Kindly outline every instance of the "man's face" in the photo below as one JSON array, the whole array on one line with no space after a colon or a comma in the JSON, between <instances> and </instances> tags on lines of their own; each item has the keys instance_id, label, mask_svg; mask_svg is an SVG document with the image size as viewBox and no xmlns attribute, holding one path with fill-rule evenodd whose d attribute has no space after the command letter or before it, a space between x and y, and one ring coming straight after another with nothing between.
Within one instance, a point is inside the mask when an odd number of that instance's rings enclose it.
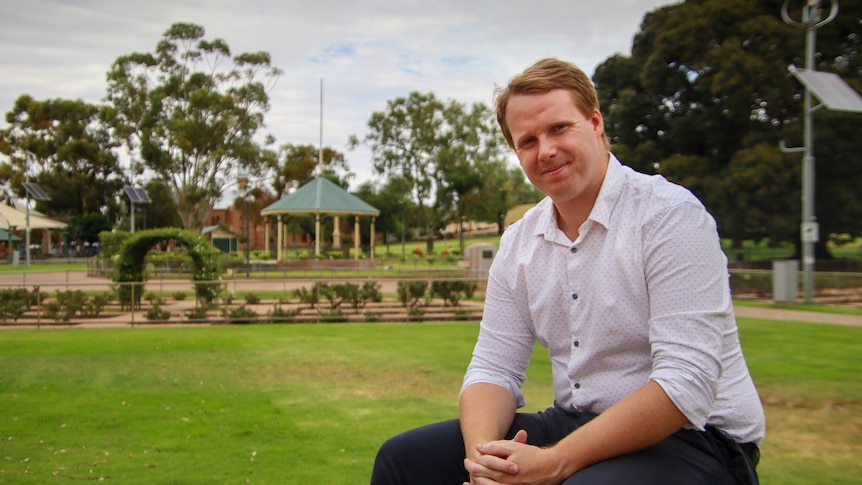
<instances>
[{"instance_id":1,"label":"man's face","mask_svg":"<svg viewBox=\"0 0 862 485\"><path fill-rule=\"evenodd\" d=\"M602 137L604 127L600 112L582 113L575 105L569 92L559 89L544 93L512 95L506 108L506 120L511 132L515 149L524 172L533 185L552 199L558 208L572 204L581 205L591 208L597 196L606 172L608 157Z\"/></svg>"}]
</instances>

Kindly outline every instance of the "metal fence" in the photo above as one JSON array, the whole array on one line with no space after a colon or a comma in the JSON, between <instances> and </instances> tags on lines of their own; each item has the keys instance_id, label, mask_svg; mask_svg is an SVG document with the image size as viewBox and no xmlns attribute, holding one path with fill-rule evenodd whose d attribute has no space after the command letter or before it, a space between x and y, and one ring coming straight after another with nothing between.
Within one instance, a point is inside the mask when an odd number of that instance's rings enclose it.
<instances>
[{"instance_id":1,"label":"metal fence","mask_svg":"<svg viewBox=\"0 0 862 485\"><path fill-rule=\"evenodd\" d=\"M260 322L296 321L400 321L416 319L453 319L476 320L481 316L487 273L464 270L440 269L409 273L395 270L372 276L334 270L312 275L294 271L258 272L251 271L249 277L236 273L219 281L207 282L192 282L187 274L155 273L144 283L126 283L142 301L138 308L121 308L116 296L118 285L106 278L89 276L82 271L0 273L0 325L90 324L116 324L121 325L158 322L183 323L235 323L243 317L240 307L247 309L245 320ZM386 297L383 303L367 307L353 308L341 307L344 311L339 316L322 301L317 308L305 310L296 295L297 290L311 288L320 283L351 283L360 287L368 282L375 282ZM440 300L410 313L411 309L403 307L392 295L397 293L399 283L408 281L462 281L474 283L477 288L475 297L469 301L462 301L460 307L445 308ZM862 273L838 272L816 272L814 300L819 303L862 307ZM730 284L734 298L772 300L774 290L773 271L768 269L730 269ZM194 283L218 285L220 297L215 309L201 309L195 297ZM63 313L62 301L67 305L90 304L90 310L81 310L66 318ZM110 295L110 302L98 309L97 295ZM170 313L170 318L160 319L154 308ZM26 308L22 310L19 302L26 295ZM802 287L800 272L798 286ZM251 311L255 312L257 318L252 318Z\"/></svg>"}]
</instances>

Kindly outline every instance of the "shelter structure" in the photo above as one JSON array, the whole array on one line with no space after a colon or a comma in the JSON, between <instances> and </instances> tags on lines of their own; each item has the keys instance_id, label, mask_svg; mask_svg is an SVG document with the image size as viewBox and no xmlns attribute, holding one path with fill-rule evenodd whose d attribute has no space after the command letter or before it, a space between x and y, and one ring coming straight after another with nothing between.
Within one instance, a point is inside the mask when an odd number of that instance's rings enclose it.
<instances>
[{"instance_id":1,"label":"shelter structure","mask_svg":"<svg viewBox=\"0 0 862 485\"><path fill-rule=\"evenodd\" d=\"M211 244L217 249L223 253L238 252L238 237L228 228L221 225L214 225L212 226L208 226L201 229L201 234L206 237Z\"/></svg>"},{"instance_id":2,"label":"shelter structure","mask_svg":"<svg viewBox=\"0 0 862 485\"><path fill-rule=\"evenodd\" d=\"M380 211L364 201L346 191L331 181L323 177L317 177L290 194L263 209L261 215L267 218L275 218L277 222L277 261L283 260L285 246L286 224L288 216L315 216L315 255L320 254L321 234L321 219L325 216L332 216L335 220L332 237L334 248L341 247L341 240L339 218L343 216L354 216L354 259L358 260L360 253L360 217L370 217L370 258L374 257L375 223ZM267 245L270 238L268 233L266 237ZM271 224L266 224L267 232Z\"/></svg>"},{"instance_id":3,"label":"shelter structure","mask_svg":"<svg viewBox=\"0 0 862 485\"><path fill-rule=\"evenodd\" d=\"M24 229L27 223L26 219L27 215L25 211L9 205L4 202L0 202L0 222L5 222L11 227L17 227L19 230ZM62 229L66 227L66 223L52 219L30 208L29 213L29 225L30 229Z\"/></svg>"},{"instance_id":4,"label":"shelter structure","mask_svg":"<svg viewBox=\"0 0 862 485\"><path fill-rule=\"evenodd\" d=\"M67 223L53 219L31 208L29 211L29 226L30 230L43 230L43 238L42 253L46 254L50 252L50 244L51 240L47 230L63 230L67 225ZM10 232L21 231L25 231L28 225L28 215L26 211L9 205L4 201L0 201L0 227Z\"/></svg>"}]
</instances>

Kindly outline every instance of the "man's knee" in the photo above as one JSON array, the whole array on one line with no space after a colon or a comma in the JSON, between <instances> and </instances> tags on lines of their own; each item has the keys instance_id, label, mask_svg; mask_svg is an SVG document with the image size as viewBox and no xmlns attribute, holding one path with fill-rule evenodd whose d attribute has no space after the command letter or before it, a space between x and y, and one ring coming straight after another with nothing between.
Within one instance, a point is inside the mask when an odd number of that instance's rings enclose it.
<instances>
[{"instance_id":1,"label":"man's knee","mask_svg":"<svg viewBox=\"0 0 862 485\"><path fill-rule=\"evenodd\" d=\"M457 421L450 421L426 426L402 433L386 440L379 449L374 464L371 483L377 485L429 483L459 483L464 481L463 476L465 472L463 466L463 441ZM436 481L438 475L440 480Z\"/></svg>"},{"instance_id":2,"label":"man's knee","mask_svg":"<svg viewBox=\"0 0 862 485\"><path fill-rule=\"evenodd\" d=\"M404 468L398 465L399 461L398 455L403 449L397 445L397 437L393 437L384 442L379 449L374 462L371 481L371 485L387 485L401 483L399 477L399 469Z\"/></svg>"}]
</instances>

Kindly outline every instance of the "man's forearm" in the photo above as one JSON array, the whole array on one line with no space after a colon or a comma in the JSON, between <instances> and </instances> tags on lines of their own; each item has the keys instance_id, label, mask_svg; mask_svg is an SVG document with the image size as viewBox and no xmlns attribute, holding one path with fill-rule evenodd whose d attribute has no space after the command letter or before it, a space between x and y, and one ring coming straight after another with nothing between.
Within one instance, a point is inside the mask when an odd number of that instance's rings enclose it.
<instances>
[{"instance_id":1,"label":"man's forearm","mask_svg":"<svg viewBox=\"0 0 862 485\"><path fill-rule=\"evenodd\" d=\"M676 407L658 383L651 381L610 408L559 442L553 449L559 461L564 464L564 469L572 474L592 464L600 461L644 448L660 441L687 424L688 420Z\"/></svg>"},{"instance_id":2,"label":"man's forearm","mask_svg":"<svg viewBox=\"0 0 862 485\"><path fill-rule=\"evenodd\" d=\"M510 391L494 384L484 383L477 383L465 388L461 395L459 402L459 409L461 428L467 457L470 458L476 455L476 444L502 439L510 427L516 412L516 402Z\"/></svg>"}]
</instances>

